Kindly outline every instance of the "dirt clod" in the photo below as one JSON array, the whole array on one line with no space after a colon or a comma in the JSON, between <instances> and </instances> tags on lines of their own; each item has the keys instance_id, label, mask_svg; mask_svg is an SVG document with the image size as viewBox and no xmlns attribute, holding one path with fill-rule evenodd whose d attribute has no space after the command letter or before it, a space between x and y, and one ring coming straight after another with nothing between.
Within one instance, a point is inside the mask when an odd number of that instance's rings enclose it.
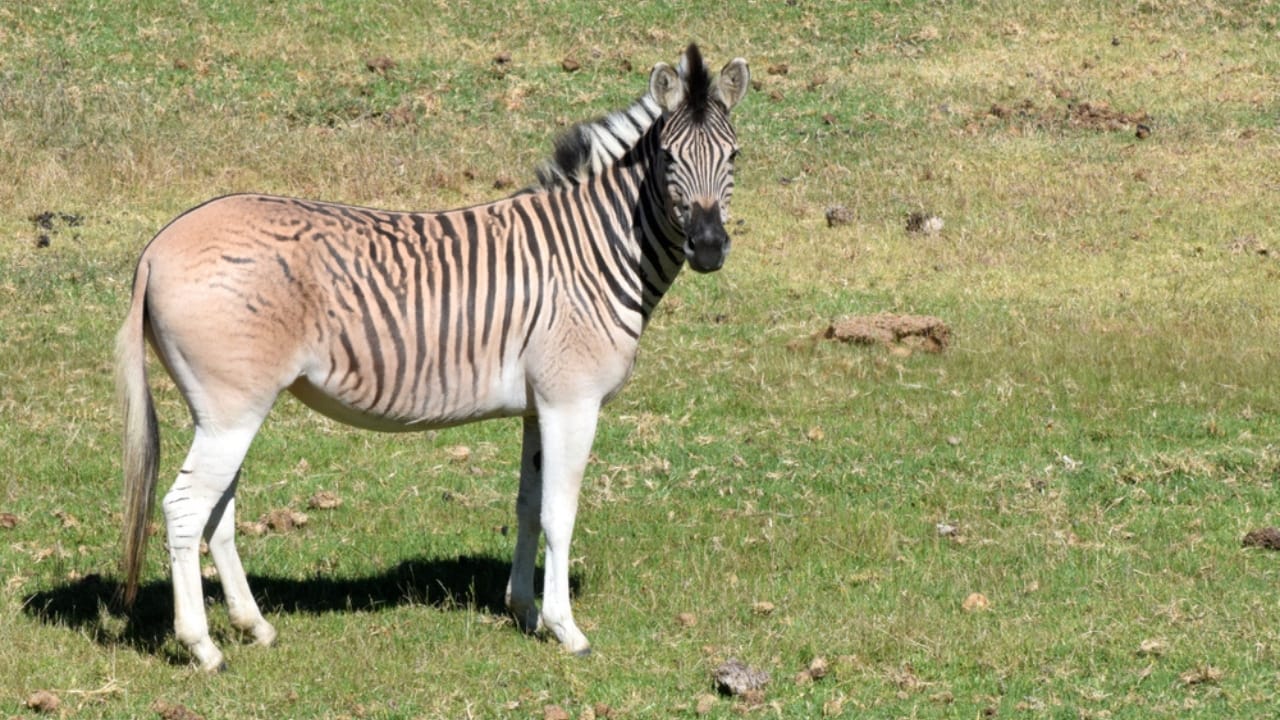
<instances>
[{"instance_id":1,"label":"dirt clod","mask_svg":"<svg viewBox=\"0 0 1280 720\"><path fill-rule=\"evenodd\" d=\"M879 344L890 348L903 347L931 352L942 352L951 344L951 331L944 322L933 316L902 315L891 313L881 313L867 316L852 316L835 321L819 334L821 338L871 345Z\"/></svg>"},{"instance_id":2,"label":"dirt clod","mask_svg":"<svg viewBox=\"0 0 1280 720\"><path fill-rule=\"evenodd\" d=\"M962 604L962 609L966 612L973 612L984 611L990 608L990 600L982 593L975 592L968 595Z\"/></svg>"},{"instance_id":3,"label":"dirt clod","mask_svg":"<svg viewBox=\"0 0 1280 720\"><path fill-rule=\"evenodd\" d=\"M343 500L333 492L325 490L315 492L308 500L308 507L312 509L318 509L325 510L338 508L343 504Z\"/></svg>"},{"instance_id":4,"label":"dirt clod","mask_svg":"<svg viewBox=\"0 0 1280 720\"><path fill-rule=\"evenodd\" d=\"M204 720L203 716L199 715L182 704L176 703L169 703L163 700L157 700L151 705L151 709L157 713L163 720Z\"/></svg>"},{"instance_id":5,"label":"dirt clod","mask_svg":"<svg viewBox=\"0 0 1280 720\"><path fill-rule=\"evenodd\" d=\"M942 230L944 226L942 218L928 213L918 212L913 212L908 217L906 223L906 230L909 232L929 235L936 234Z\"/></svg>"},{"instance_id":6,"label":"dirt clod","mask_svg":"<svg viewBox=\"0 0 1280 720\"><path fill-rule=\"evenodd\" d=\"M395 68L397 64L394 60L386 56L379 56L366 59L365 66L368 71L381 75L385 75L391 70Z\"/></svg>"},{"instance_id":7,"label":"dirt clod","mask_svg":"<svg viewBox=\"0 0 1280 720\"><path fill-rule=\"evenodd\" d=\"M550 704L543 707L543 716L544 720L570 720L571 716L564 708L559 705Z\"/></svg>"},{"instance_id":8,"label":"dirt clod","mask_svg":"<svg viewBox=\"0 0 1280 720\"><path fill-rule=\"evenodd\" d=\"M736 658L730 658L713 670L713 676L716 688L721 694L733 696L742 696L752 692L759 692L771 680L770 672L748 666Z\"/></svg>"},{"instance_id":9,"label":"dirt clod","mask_svg":"<svg viewBox=\"0 0 1280 720\"><path fill-rule=\"evenodd\" d=\"M1272 527L1267 527L1248 532L1243 539L1241 544L1245 547L1255 547L1272 550L1280 550L1280 528Z\"/></svg>"},{"instance_id":10,"label":"dirt clod","mask_svg":"<svg viewBox=\"0 0 1280 720\"><path fill-rule=\"evenodd\" d=\"M287 533L305 526L309 520L306 514L287 508L282 508L268 512L255 521L237 522L237 529L243 534L249 536L262 536L269 532L280 533Z\"/></svg>"},{"instance_id":11,"label":"dirt clod","mask_svg":"<svg viewBox=\"0 0 1280 720\"><path fill-rule=\"evenodd\" d=\"M827 208L825 212L825 216L828 227L833 227L845 225L852 223L855 218L854 213L849 209L842 205L834 205Z\"/></svg>"},{"instance_id":12,"label":"dirt clod","mask_svg":"<svg viewBox=\"0 0 1280 720\"><path fill-rule=\"evenodd\" d=\"M61 700L57 695L49 691L44 690L40 690L33 693L26 699L25 704L26 707L39 713L53 713L57 712L61 705Z\"/></svg>"},{"instance_id":13,"label":"dirt clod","mask_svg":"<svg viewBox=\"0 0 1280 720\"><path fill-rule=\"evenodd\" d=\"M1043 130L1050 130L1066 128L1098 132L1111 132L1134 128L1145 128L1146 135L1150 133L1150 115L1144 111L1129 112L1116 109L1104 101L1075 101L1069 91L1062 90L1054 94L1061 100L1065 100L1065 106L1056 104L1041 105L1029 98L1011 106L995 102L975 119L981 126L995 122L1010 125L1014 130L1027 127Z\"/></svg>"},{"instance_id":14,"label":"dirt clod","mask_svg":"<svg viewBox=\"0 0 1280 720\"><path fill-rule=\"evenodd\" d=\"M18 525L19 519L17 515L7 512L0 513L0 529L12 529Z\"/></svg>"},{"instance_id":15,"label":"dirt clod","mask_svg":"<svg viewBox=\"0 0 1280 720\"><path fill-rule=\"evenodd\" d=\"M810 661L807 667L799 672L795 677L795 683L800 686L806 685L826 677L829 673L829 665L827 660L822 657L816 657Z\"/></svg>"},{"instance_id":16,"label":"dirt clod","mask_svg":"<svg viewBox=\"0 0 1280 720\"><path fill-rule=\"evenodd\" d=\"M37 232L35 244L38 248L45 248L50 246L53 238L59 231L59 224L67 228L76 228L82 226L84 219L82 215L62 212L56 212L47 210L27 217ZM79 239L79 235L75 234L72 239Z\"/></svg>"},{"instance_id":17,"label":"dirt clod","mask_svg":"<svg viewBox=\"0 0 1280 720\"><path fill-rule=\"evenodd\" d=\"M288 532L306 525L309 519L307 515L287 508L270 511L262 520L270 530L280 533Z\"/></svg>"},{"instance_id":18,"label":"dirt clod","mask_svg":"<svg viewBox=\"0 0 1280 720\"><path fill-rule=\"evenodd\" d=\"M698 619L695 614L687 612L682 612L677 615L676 619L678 624L683 627L693 627L697 625Z\"/></svg>"},{"instance_id":19,"label":"dirt clod","mask_svg":"<svg viewBox=\"0 0 1280 720\"><path fill-rule=\"evenodd\" d=\"M1224 671L1218 668L1207 665L1203 665L1183 672L1179 676L1180 680L1186 685L1215 684L1219 682L1225 675Z\"/></svg>"},{"instance_id":20,"label":"dirt clod","mask_svg":"<svg viewBox=\"0 0 1280 720\"><path fill-rule=\"evenodd\" d=\"M575 57L570 56L565 58L564 58L561 64L562 69L567 72L575 72L581 68L581 64Z\"/></svg>"},{"instance_id":21,"label":"dirt clod","mask_svg":"<svg viewBox=\"0 0 1280 720\"><path fill-rule=\"evenodd\" d=\"M1166 651L1168 646L1164 640L1158 639L1143 639L1139 645L1137 654L1143 656L1152 656L1157 657L1163 655Z\"/></svg>"}]
</instances>

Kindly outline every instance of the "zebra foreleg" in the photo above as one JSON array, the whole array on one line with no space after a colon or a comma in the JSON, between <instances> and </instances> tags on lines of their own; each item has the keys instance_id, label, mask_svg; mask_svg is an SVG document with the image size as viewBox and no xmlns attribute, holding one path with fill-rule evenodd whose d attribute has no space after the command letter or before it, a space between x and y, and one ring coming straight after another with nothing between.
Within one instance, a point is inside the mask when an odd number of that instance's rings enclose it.
<instances>
[{"instance_id":1,"label":"zebra foreleg","mask_svg":"<svg viewBox=\"0 0 1280 720\"><path fill-rule=\"evenodd\" d=\"M582 655L590 652L589 642L577 626L572 615L569 590L570 549L583 474L593 442L600 404L598 400L553 407L539 407L539 420L542 454L542 499L540 517L546 540L546 555L543 598L541 616L543 625L553 633L567 651Z\"/></svg>"},{"instance_id":2,"label":"zebra foreleg","mask_svg":"<svg viewBox=\"0 0 1280 720\"><path fill-rule=\"evenodd\" d=\"M506 605L520 628L529 634L539 630L541 620L535 598L534 586L536 557L541 532L542 482L542 446L537 416L524 417L522 447L522 455L518 495L516 504L517 530L511 573L506 591Z\"/></svg>"}]
</instances>

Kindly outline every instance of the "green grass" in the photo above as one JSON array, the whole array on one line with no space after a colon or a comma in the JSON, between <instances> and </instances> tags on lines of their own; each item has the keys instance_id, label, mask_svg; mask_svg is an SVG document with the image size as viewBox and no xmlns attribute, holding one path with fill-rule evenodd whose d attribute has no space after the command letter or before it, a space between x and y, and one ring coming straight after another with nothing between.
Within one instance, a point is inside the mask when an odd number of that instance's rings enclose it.
<instances>
[{"instance_id":1,"label":"green grass","mask_svg":"<svg viewBox=\"0 0 1280 720\"><path fill-rule=\"evenodd\" d=\"M743 3L715 10L687 5L543 3L115 3L0 6L0 373L0 510L18 521L0 535L0 715L33 716L22 704L37 689L57 693L64 717L159 717L154 703L179 704L205 717L543 717L549 704L582 718L604 703L615 717L695 717L715 665L733 655L774 674L761 707L721 698L708 716L855 717L1270 717L1280 645L1276 558L1239 545L1247 530L1278 524L1280 311L1275 217L1280 4L1144 0L1124 3ZM672 62L690 39L716 64L745 55L757 84L734 117L744 151L734 203L735 254L718 275L682 277L645 337L635 378L602 418L575 538L575 610L597 653L579 660L517 632L498 606L511 550L519 423L503 420L416 437L349 431L282 399L248 457L238 501L243 520L332 491L344 501L294 532L241 539L250 579L281 639L270 651L242 644L216 603L210 619L232 671L204 677L172 638L163 538L154 540L137 621L111 613L121 501L110 354L137 252L176 213L220 192L258 190L396 208L441 208L495 198L494 180L528 182L561 126L617 108L643 91L653 62ZM938 315L953 328L954 345L941 355L808 340L834 317L884 311ZM185 407L168 380L156 380L166 475L173 474L191 433ZM1150 137L1072 122L1078 102L1149 115ZM940 235L906 233L906 215L923 210L945 219ZM807 685L792 680L816 656L831 662L830 675ZM829 229L823 211L840 203L853 222ZM971 592L989 598L985 612L961 608ZM382 55L395 61L385 74L365 67ZM52 210L51 231L30 218Z\"/></svg>"}]
</instances>

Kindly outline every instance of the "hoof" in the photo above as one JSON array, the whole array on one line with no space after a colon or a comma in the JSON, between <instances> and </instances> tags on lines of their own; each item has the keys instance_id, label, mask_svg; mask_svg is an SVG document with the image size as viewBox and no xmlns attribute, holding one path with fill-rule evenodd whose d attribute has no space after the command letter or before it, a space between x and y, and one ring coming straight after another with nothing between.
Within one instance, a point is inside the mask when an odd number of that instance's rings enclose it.
<instances>
[{"instance_id":1,"label":"hoof","mask_svg":"<svg viewBox=\"0 0 1280 720\"><path fill-rule=\"evenodd\" d=\"M274 645L277 638L277 631L270 625L265 623L253 632L254 640L254 644L264 647L270 647Z\"/></svg>"},{"instance_id":2,"label":"hoof","mask_svg":"<svg viewBox=\"0 0 1280 720\"><path fill-rule=\"evenodd\" d=\"M209 673L218 673L227 670L223 655L208 637L190 647L190 650L202 671Z\"/></svg>"},{"instance_id":3,"label":"hoof","mask_svg":"<svg viewBox=\"0 0 1280 720\"><path fill-rule=\"evenodd\" d=\"M576 657L583 658L588 657L592 655L592 647L587 647L580 650L574 651L572 654Z\"/></svg>"}]
</instances>

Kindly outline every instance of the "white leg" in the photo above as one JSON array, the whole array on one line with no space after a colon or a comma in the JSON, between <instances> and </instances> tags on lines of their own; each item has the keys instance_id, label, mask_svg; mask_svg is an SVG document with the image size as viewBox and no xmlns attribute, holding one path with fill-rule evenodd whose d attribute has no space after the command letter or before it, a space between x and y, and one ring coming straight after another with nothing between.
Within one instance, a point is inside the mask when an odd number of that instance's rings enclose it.
<instances>
[{"instance_id":1,"label":"white leg","mask_svg":"<svg viewBox=\"0 0 1280 720\"><path fill-rule=\"evenodd\" d=\"M234 542L235 522L235 500L233 496L229 496L209 540L210 553L217 568L224 592L232 625L244 632L251 633L258 645L270 646L276 638L276 632L272 625L265 620L250 590L244 570ZM228 494L234 493L234 483Z\"/></svg>"},{"instance_id":2,"label":"white leg","mask_svg":"<svg viewBox=\"0 0 1280 720\"><path fill-rule=\"evenodd\" d=\"M522 455L518 495L516 504L517 530L511 573L506 592L506 605L520 627L526 632L533 633L539 629L540 619L534 595L535 568L538 545L542 530L541 520L542 494L542 447L538 418L534 416L525 417L523 426Z\"/></svg>"},{"instance_id":3,"label":"white leg","mask_svg":"<svg viewBox=\"0 0 1280 720\"><path fill-rule=\"evenodd\" d=\"M219 670L223 665L222 654L209 636L199 564L199 542L226 516L239 468L257 427L256 422L250 428L212 433L197 425L192 446L181 471L163 502L171 561L174 594L175 636L187 646L203 670Z\"/></svg>"},{"instance_id":4,"label":"white leg","mask_svg":"<svg viewBox=\"0 0 1280 720\"><path fill-rule=\"evenodd\" d=\"M540 422L543 456L541 523L546 537L546 556L543 600L541 614L543 623L559 640L567 651L577 654L590 653L589 642L573 620L569 594L570 547L575 521L582 478L594 438L599 409L599 402L581 402L570 406L540 409Z\"/></svg>"}]
</instances>

